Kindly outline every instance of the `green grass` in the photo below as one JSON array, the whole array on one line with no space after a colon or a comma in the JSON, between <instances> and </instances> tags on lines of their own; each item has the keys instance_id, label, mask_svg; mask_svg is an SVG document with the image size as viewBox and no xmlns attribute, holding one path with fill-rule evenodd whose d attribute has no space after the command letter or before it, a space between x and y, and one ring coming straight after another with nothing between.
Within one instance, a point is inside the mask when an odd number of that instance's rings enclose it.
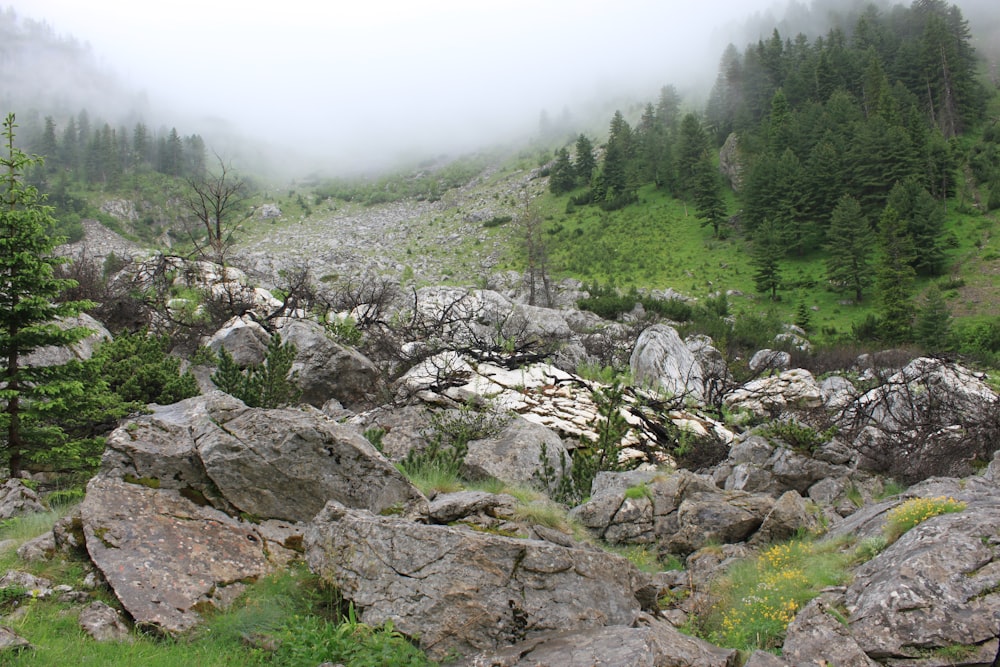
<instances>
[{"instance_id":1,"label":"green grass","mask_svg":"<svg viewBox=\"0 0 1000 667\"><path fill-rule=\"evenodd\" d=\"M15 654L3 654L0 664L41 666L84 665L119 665L125 667L173 667L180 664L213 667L278 664L313 667L327 660L351 666L384 665L433 665L416 647L390 626L371 627L359 622L351 609L345 609L339 596L300 564L252 583L243 596L224 612L206 613L206 622L187 636L176 639L156 637L133 629L127 642L97 643L78 627L78 613L83 606L50 599L20 598L16 615L5 611L4 625L32 643L34 649ZM21 563L16 554L17 545L48 530L67 509L8 522L0 528L0 539L15 539L14 545L0 553L0 571L16 569L47 578L55 584L67 584L79 590L87 569L83 561L59 558L43 563ZM119 606L110 590L102 587L93 592L94 599Z\"/></svg>"},{"instance_id":2,"label":"green grass","mask_svg":"<svg viewBox=\"0 0 1000 667\"><path fill-rule=\"evenodd\" d=\"M715 603L711 611L702 621L699 634L718 645L748 651L758 649L778 649L783 642L785 630L800 609L826 587L843 583L847 577L847 570L852 554L845 552L839 542L793 541L768 548L755 557L738 562L713 584Z\"/></svg>"},{"instance_id":3,"label":"green grass","mask_svg":"<svg viewBox=\"0 0 1000 667\"><path fill-rule=\"evenodd\" d=\"M679 558L673 555L669 555L663 558L659 556L655 545L632 544L628 545L615 545L601 544L602 548L609 552L626 558L641 571L651 573L672 570L684 570L684 564Z\"/></svg>"},{"instance_id":4,"label":"green grass","mask_svg":"<svg viewBox=\"0 0 1000 667\"><path fill-rule=\"evenodd\" d=\"M930 518L943 514L960 512L967 508L967 503L943 496L935 498L928 498L918 497L909 499L888 512L884 529L886 539L890 544L898 539L909 530Z\"/></svg>"},{"instance_id":5,"label":"green grass","mask_svg":"<svg viewBox=\"0 0 1000 667\"><path fill-rule=\"evenodd\" d=\"M618 211L606 212L595 206L580 206L566 212L570 195L556 196L547 194L534 203L545 222L550 263L558 276L614 284L621 288L670 288L700 299L720 290L739 290L753 299L731 299L731 304L738 313L772 307L784 322L793 322L799 303L810 309L813 342L831 342L849 337L853 326L871 312L874 304L871 286L861 304L849 303L851 294L833 292L826 287L825 252L818 251L799 257L786 257L781 263L782 286L777 303L756 294L747 243L737 232L722 240L713 238L709 229L702 228L691 207L648 185L639 190L639 203ZM943 235L947 242L947 268L943 276L917 280L913 294L917 300L931 283L961 278L966 285L947 292L953 314L962 317L993 317L1000 292L995 275L1000 272L1000 236L991 233L996 227L996 217L982 214L951 201ZM740 204L728 193L729 211L736 211Z\"/></svg>"}]
</instances>

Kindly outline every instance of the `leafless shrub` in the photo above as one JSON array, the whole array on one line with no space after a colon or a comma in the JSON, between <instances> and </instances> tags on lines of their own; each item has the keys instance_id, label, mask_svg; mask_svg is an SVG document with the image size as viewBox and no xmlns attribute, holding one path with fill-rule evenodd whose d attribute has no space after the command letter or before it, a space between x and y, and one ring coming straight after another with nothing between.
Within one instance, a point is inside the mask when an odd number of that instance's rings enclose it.
<instances>
[{"instance_id":1,"label":"leafless shrub","mask_svg":"<svg viewBox=\"0 0 1000 667\"><path fill-rule=\"evenodd\" d=\"M867 391L845 408L837 419L843 433L850 437L861 457L861 465L875 472L885 474L904 484L911 484L933 476L967 476L989 461L1000 446L1000 402L996 395L960 366L941 360L919 359L900 371L870 369Z\"/></svg>"}]
</instances>

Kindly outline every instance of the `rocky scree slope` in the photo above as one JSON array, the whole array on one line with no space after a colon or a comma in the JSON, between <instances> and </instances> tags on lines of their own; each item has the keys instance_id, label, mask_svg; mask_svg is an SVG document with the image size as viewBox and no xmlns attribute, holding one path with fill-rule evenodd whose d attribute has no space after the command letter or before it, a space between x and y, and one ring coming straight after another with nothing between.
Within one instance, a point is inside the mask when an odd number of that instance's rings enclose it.
<instances>
[{"instance_id":1,"label":"rocky scree slope","mask_svg":"<svg viewBox=\"0 0 1000 667\"><path fill-rule=\"evenodd\" d=\"M434 330L435 340L407 341L424 351L384 389L374 362L328 338L322 325L307 318L243 315L205 340L252 361L268 325L302 343L297 369L313 390L308 404L284 409L251 408L218 390L162 407L115 430L78 513L20 551L24 558L60 558L82 546L96 576L111 588L132 624L178 636L199 625L203 609L230 605L248 581L300 559L354 603L365 622L391 621L434 658L457 655L476 665L594 664L736 665L738 654L678 632L700 616L712 598L712 583L734 560L807 531L854 543L880 535L889 511L911 498L951 497L966 509L926 520L856 569L849 586L830 589L798 611L786 632L782 657L757 652L747 664L991 665L1000 651L1000 494L1000 457L976 473L968 456L987 439L999 399L977 374L941 360L916 359L896 369L867 368L818 381L802 369L773 370L748 383L730 383L719 400L736 419L720 422L704 409L709 385L726 376L708 340L680 338L668 324L655 325L623 344L620 323L601 322L571 309L538 309L488 289L426 288L396 307L413 309L440 324L440 312L468 311ZM559 457L598 439L608 421L593 384L568 369L597 349L627 344L632 372L647 382L623 392L619 405L621 460L634 470L601 472L570 513L590 533L588 540L530 519L509 494L478 491L423 494L391 463L428 448L444 424L489 417L492 426L468 442L461 469L468 478L493 478L509 484L540 483ZM515 321L515 338L559 334L559 356L525 359L480 346ZM934 462L913 474L927 478L900 495L879 501L886 448L908 460ZM645 572L598 545L641 546L685 561L685 571ZM697 470L674 469L679 434L722 454ZM31 511L30 490L14 479L4 487L10 513ZM839 425L837 437L823 436L805 446L792 436L817 421ZM261 313L276 302L248 286ZM229 273L196 264L209 283ZM362 435L380 432L381 452Z\"/></svg>"}]
</instances>

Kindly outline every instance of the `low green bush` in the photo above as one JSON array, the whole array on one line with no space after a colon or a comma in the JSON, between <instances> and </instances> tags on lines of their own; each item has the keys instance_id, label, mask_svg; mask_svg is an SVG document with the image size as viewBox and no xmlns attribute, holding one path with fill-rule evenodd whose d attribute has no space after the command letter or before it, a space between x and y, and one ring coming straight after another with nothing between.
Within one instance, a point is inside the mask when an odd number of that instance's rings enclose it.
<instances>
[{"instance_id":1,"label":"low green bush","mask_svg":"<svg viewBox=\"0 0 1000 667\"><path fill-rule=\"evenodd\" d=\"M942 514L960 512L966 509L968 503L957 501L953 498L941 496L934 498L925 498L921 497L911 498L889 511L884 529L886 539L890 544L914 527L931 518Z\"/></svg>"}]
</instances>

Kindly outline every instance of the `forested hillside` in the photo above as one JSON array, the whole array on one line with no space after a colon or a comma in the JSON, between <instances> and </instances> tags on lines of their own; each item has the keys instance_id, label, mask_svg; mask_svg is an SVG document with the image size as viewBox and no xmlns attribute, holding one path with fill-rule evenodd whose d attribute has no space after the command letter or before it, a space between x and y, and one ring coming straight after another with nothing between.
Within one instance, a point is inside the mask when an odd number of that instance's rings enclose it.
<instances>
[{"instance_id":1,"label":"forested hillside","mask_svg":"<svg viewBox=\"0 0 1000 667\"><path fill-rule=\"evenodd\" d=\"M611 119L606 143L594 150L595 141L583 134L557 152L551 171L550 192L568 198L564 214L550 203L550 254L556 267L597 280L615 279L619 284L672 283L684 291L682 278L661 265L679 260L695 290L736 288L749 283L764 297L815 302L817 289L837 295L839 307L860 304L875 311L854 333L892 343L913 340L917 304L913 299L918 284L923 292L935 277L956 276L970 245L987 243L994 220L990 213L1000 207L1000 143L995 86L972 47L970 27L959 9L939 0L922 0L881 12L872 6L853 19L853 29L834 28L821 38L773 34L741 49L730 45L722 56L718 76L705 110L682 112L685 103L669 85L632 125L620 111ZM736 250L741 258L725 257L726 265L744 265L729 272L695 264L689 222L677 222L690 213L704 230L701 259ZM666 242L675 251L668 261L654 250ZM607 270L587 271L586 264L601 265L601 256ZM707 286L697 278L717 274ZM627 219L631 230L616 230Z\"/></svg>"}]
</instances>

